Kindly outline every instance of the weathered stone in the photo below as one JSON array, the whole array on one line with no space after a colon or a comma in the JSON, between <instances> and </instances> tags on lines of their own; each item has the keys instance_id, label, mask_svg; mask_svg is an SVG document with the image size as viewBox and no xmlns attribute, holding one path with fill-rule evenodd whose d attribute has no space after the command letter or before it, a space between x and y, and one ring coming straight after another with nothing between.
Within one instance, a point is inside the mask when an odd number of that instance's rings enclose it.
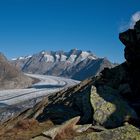
<instances>
[{"instance_id":1,"label":"weathered stone","mask_svg":"<svg viewBox=\"0 0 140 140\"><path fill-rule=\"evenodd\" d=\"M37 120L41 122L46 120L49 118L56 124L60 124L76 116L81 116L80 122L81 124L90 123L92 122L92 118L93 110L90 103L90 87L94 80L91 78L90 78L71 88L67 90L56 94L50 98L48 99L51 101L48 106L45 107L42 114L40 114L37 118Z\"/></svg>"},{"instance_id":2,"label":"weathered stone","mask_svg":"<svg viewBox=\"0 0 140 140\"><path fill-rule=\"evenodd\" d=\"M80 119L80 117L76 117L72 119L67 121L61 125L59 125L55 126L48 130L43 132L43 133L38 136L35 137L31 140L45 140L46 137L47 140L49 139L54 140L55 138L55 140L72 138L75 134L76 136L76 133L82 133L86 131L93 126L91 125L93 124L80 125L76 125L77 123Z\"/></svg>"},{"instance_id":3,"label":"weathered stone","mask_svg":"<svg viewBox=\"0 0 140 140\"><path fill-rule=\"evenodd\" d=\"M39 118L43 121L47 119L51 119L55 124L61 124L66 121L72 118L80 115L80 114L79 112L74 110L73 108L63 105L55 104L57 105L52 105L47 107L44 111L45 112L44 116L40 116L43 118Z\"/></svg>"},{"instance_id":4,"label":"weathered stone","mask_svg":"<svg viewBox=\"0 0 140 140\"><path fill-rule=\"evenodd\" d=\"M92 86L91 90L91 94L90 98L93 109L94 110L93 119L97 124L102 125L106 127L115 127L119 126L124 122L125 118L126 117L128 116L133 118L137 118L137 116L134 110L122 99L118 93L118 91L110 87L103 85L105 86L100 86L97 88L94 86Z\"/></svg>"},{"instance_id":5,"label":"weathered stone","mask_svg":"<svg viewBox=\"0 0 140 140\"><path fill-rule=\"evenodd\" d=\"M37 137L30 139L33 140L52 140L49 138L44 137L46 136L37 136Z\"/></svg>"},{"instance_id":6,"label":"weathered stone","mask_svg":"<svg viewBox=\"0 0 140 140\"><path fill-rule=\"evenodd\" d=\"M96 125L92 125L91 128L96 131L100 131L98 132L106 130L108 130L102 126Z\"/></svg>"},{"instance_id":7,"label":"weathered stone","mask_svg":"<svg viewBox=\"0 0 140 140\"><path fill-rule=\"evenodd\" d=\"M67 121L63 124L59 126L54 126L56 127L52 128L51 129L47 131L42 133L44 135L51 138L52 139L53 139L58 136L60 137L64 137L63 138L68 136L68 134L72 134L70 133L75 131L73 130L77 127L75 127L78 122L80 118L81 117L76 117L72 119Z\"/></svg>"},{"instance_id":8,"label":"weathered stone","mask_svg":"<svg viewBox=\"0 0 140 140\"><path fill-rule=\"evenodd\" d=\"M92 117L93 111L92 107L90 103L90 86L89 88L83 91L82 94L80 94L76 97L74 101L73 108L77 109L76 110L78 109L80 113L81 118L80 121L81 124L90 123L92 122Z\"/></svg>"},{"instance_id":9,"label":"weathered stone","mask_svg":"<svg viewBox=\"0 0 140 140\"><path fill-rule=\"evenodd\" d=\"M83 125L76 125L74 129L75 129L76 132L81 133L86 131L93 126L91 125L93 124L87 124Z\"/></svg>"},{"instance_id":10,"label":"weathered stone","mask_svg":"<svg viewBox=\"0 0 140 140\"><path fill-rule=\"evenodd\" d=\"M130 94L132 91L129 84L127 83L123 84L122 83L119 87L119 89L118 89L120 94L123 95Z\"/></svg>"},{"instance_id":11,"label":"weathered stone","mask_svg":"<svg viewBox=\"0 0 140 140\"><path fill-rule=\"evenodd\" d=\"M140 130L137 128L131 125L125 125L127 126L118 127L120 128L111 129L100 132L94 132L88 133L78 136L72 139L75 140L140 140Z\"/></svg>"}]
</instances>

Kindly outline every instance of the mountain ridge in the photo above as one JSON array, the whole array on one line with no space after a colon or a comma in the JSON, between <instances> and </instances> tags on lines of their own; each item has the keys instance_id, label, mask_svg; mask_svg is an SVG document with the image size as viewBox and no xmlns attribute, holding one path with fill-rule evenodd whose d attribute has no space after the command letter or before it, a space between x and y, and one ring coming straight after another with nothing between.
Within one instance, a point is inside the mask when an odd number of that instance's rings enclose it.
<instances>
[{"instance_id":1,"label":"mountain ridge","mask_svg":"<svg viewBox=\"0 0 140 140\"><path fill-rule=\"evenodd\" d=\"M106 67L111 68L114 66L107 58L100 58L93 54L92 52L88 51L84 51L76 49L73 49L68 52L60 51L44 51L44 50L38 53L28 56L16 58L12 59L12 63L16 66L20 68L23 72L31 73L44 74L48 75L59 76L76 79L77 80L82 80L87 78L93 75L96 75ZM92 71L87 70L89 69L91 69L92 67ZM86 70L87 71L89 72L87 74ZM84 72L84 76L83 74Z\"/></svg>"}]
</instances>

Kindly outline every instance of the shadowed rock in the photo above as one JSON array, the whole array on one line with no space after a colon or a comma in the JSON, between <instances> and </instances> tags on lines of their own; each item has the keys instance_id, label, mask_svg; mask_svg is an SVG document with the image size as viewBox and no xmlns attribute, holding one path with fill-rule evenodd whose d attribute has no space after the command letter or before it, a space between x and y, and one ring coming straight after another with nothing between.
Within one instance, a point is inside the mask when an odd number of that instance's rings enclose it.
<instances>
[{"instance_id":1,"label":"shadowed rock","mask_svg":"<svg viewBox=\"0 0 140 140\"><path fill-rule=\"evenodd\" d=\"M139 109L140 107L140 101L139 103L140 97L140 64L140 21L138 21L134 27L134 29L128 30L125 32L121 33L119 37L122 42L125 46L125 53L126 63L127 61L126 69L128 73L127 74L128 79L129 77L128 83L130 87L131 91L131 93L127 95L126 96L133 107L135 108L139 115L140 115Z\"/></svg>"}]
</instances>

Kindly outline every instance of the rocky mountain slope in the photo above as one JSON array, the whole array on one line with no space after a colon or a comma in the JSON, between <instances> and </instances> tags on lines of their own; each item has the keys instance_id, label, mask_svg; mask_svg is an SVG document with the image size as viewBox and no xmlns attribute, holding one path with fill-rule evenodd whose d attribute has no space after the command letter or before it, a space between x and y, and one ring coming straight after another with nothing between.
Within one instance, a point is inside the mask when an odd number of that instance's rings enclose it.
<instances>
[{"instance_id":1,"label":"rocky mountain slope","mask_svg":"<svg viewBox=\"0 0 140 140\"><path fill-rule=\"evenodd\" d=\"M33 107L28 109L12 118L2 123L0 127L0 139L6 140L9 139L14 140L18 139L25 140L139 140L140 138L140 93L139 95L140 89L140 46L140 21L138 21L133 29L132 29L120 34L119 37L122 42L125 46L125 54L126 62L111 69L107 68L102 71L100 75L84 80L80 84L53 94L45 98L40 102Z\"/></svg>"},{"instance_id":2,"label":"rocky mountain slope","mask_svg":"<svg viewBox=\"0 0 140 140\"><path fill-rule=\"evenodd\" d=\"M43 74L56 76L60 76L74 79L79 80L83 80L90 76L99 74L99 72L103 70L105 67L109 67L110 68L114 66L110 61L105 58L99 58L92 54L91 52L78 50L76 49L74 49L68 52L58 51L55 52L51 51L50 52L44 51L41 52L33 55L32 56L20 57L15 59L14 58L12 62L24 72L31 73Z\"/></svg>"},{"instance_id":3,"label":"rocky mountain slope","mask_svg":"<svg viewBox=\"0 0 140 140\"><path fill-rule=\"evenodd\" d=\"M0 54L0 89L5 89L18 88L22 88L27 87L31 85L33 81L34 80L24 75L23 74L23 73L19 71L21 70L19 70L9 62L8 61L5 56L1 53Z\"/></svg>"}]
</instances>

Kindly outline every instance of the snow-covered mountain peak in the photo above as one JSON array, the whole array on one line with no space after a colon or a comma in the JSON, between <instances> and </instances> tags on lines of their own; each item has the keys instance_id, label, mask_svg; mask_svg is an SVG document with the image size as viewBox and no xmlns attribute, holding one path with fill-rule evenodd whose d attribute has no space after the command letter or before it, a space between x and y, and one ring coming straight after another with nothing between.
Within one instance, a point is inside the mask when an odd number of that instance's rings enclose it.
<instances>
[{"instance_id":1,"label":"snow-covered mountain peak","mask_svg":"<svg viewBox=\"0 0 140 140\"><path fill-rule=\"evenodd\" d=\"M31 56L21 57L12 60L12 63L16 66L20 67L23 72L32 73L44 74L51 75L66 77L72 78L80 80L88 77L94 75L98 74L104 67L112 67L112 64L107 60L105 60L94 55L92 52L88 51L84 51L76 49L73 49L67 52L61 51L44 51L44 50Z\"/></svg>"},{"instance_id":2,"label":"snow-covered mountain peak","mask_svg":"<svg viewBox=\"0 0 140 140\"><path fill-rule=\"evenodd\" d=\"M29 56L22 56L17 58L13 58L10 60L14 61L19 60L23 60L28 59L32 57L32 55L27 55Z\"/></svg>"},{"instance_id":3,"label":"snow-covered mountain peak","mask_svg":"<svg viewBox=\"0 0 140 140\"><path fill-rule=\"evenodd\" d=\"M48 62L63 62L67 61L71 63L80 62L86 59L97 59L97 57L90 52L88 51L84 51L76 49L72 49L68 52L60 51L46 51L44 50L39 53L33 55L25 56L26 57L13 58L12 61L20 60L24 60L28 59L27 60L32 57L35 59L40 59L38 60L43 61L47 63Z\"/></svg>"}]
</instances>

